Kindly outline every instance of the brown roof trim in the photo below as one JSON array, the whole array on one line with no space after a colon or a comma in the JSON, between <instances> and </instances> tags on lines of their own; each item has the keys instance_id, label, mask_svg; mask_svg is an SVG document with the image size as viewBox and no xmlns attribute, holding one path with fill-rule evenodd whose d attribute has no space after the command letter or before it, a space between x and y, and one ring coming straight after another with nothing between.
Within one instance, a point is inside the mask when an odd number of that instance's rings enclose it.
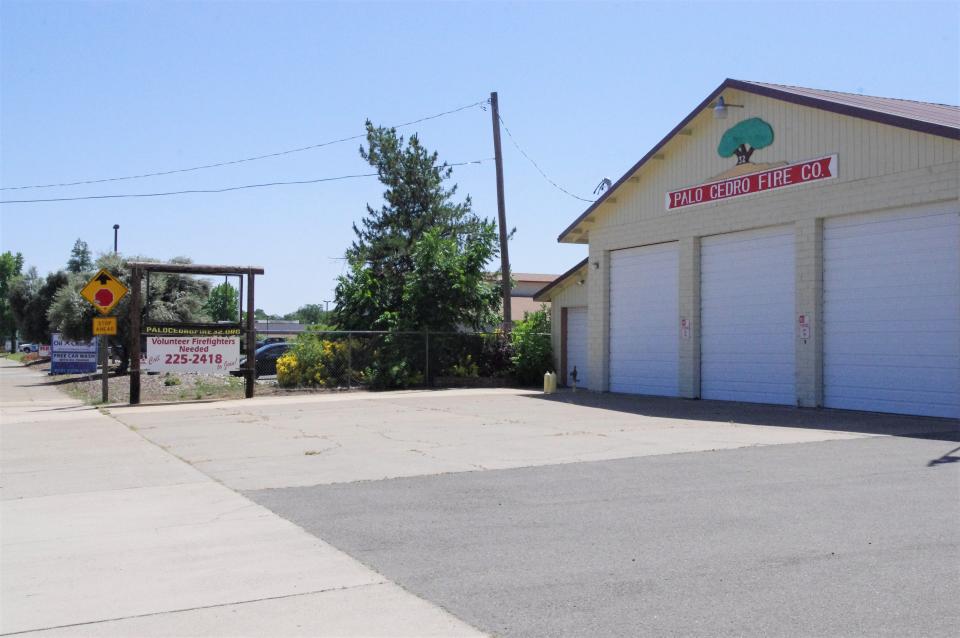
<instances>
[{"instance_id":1,"label":"brown roof trim","mask_svg":"<svg viewBox=\"0 0 960 638\"><path fill-rule=\"evenodd\" d=\"M800 105L877 122L889 125L947 138L960 140L960 129L939 124L881 112L823 99L816 98L749 82L727 78L704 100L697 106L676 126L579 216L576 220L560 233L557 239L560 243L578 225L595 210L619 187L638 170L704 109L726 89L735 89Z\"/></svg>"},{"instance_id":2,"label":"brown roof trim","mask_svg":"<svg viewBox=\"0 0 960 638\"><path fill-rule=\"evenodd\" d=\"M546 286L535 293L533 297L534 301L548 301L542 297L565 280L574 274L588 263L589 257L586 258L558 277Z\"/></svg>"},{"instance_id":3,"label":"brown roof trim","mask_svg":"<svg viewBox=\"0 0 960 638\"><path fill-rule=\"evenodd\" d=\"M731 79L727 79L724 83L726 87L809 107L907 129L937 136L960 140L960 128L894 114L832 101L827 98L817 98L785 90L781 90L771 86Z\"/></svg>"}]
</instances>

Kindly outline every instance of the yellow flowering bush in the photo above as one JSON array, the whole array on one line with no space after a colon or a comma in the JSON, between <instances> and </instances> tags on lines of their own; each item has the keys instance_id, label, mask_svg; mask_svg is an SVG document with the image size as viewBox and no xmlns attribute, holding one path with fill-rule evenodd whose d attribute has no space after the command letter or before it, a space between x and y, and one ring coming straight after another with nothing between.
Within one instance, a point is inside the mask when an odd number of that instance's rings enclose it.
<instances>
[{"instance_id":1,"label":"yellow flowering bush","mask_svg":"<svg viewBox=\"0 0 960 638\"><path fill-rule=\"evenodd\" d=\"M277 372L278 384L284 387L307 386L330 387L347 386L348 367L347 363L348 353L346 343L321 339L313 335L301 335L293 349L277 360Z\"/></svg>"},{"instance_id":2,"label":"yellow flowering bush","mask_svg":"<svg viewBox=\"0 0 960 638\"><path fill-rule=\"evenodd\" d=\"M293 351L290 351L278 358L276 365L277 371L277 380L279 385L283 387L297 387L300 383L300 372L297 357Z\"/></svg>"}]
</instances>

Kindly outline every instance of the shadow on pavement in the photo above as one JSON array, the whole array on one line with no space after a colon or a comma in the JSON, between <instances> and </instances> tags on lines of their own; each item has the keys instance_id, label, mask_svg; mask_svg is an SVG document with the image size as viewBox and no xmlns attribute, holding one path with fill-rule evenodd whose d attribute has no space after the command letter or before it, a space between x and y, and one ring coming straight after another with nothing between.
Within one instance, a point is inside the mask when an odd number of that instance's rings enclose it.
<instances>
[{"instance_id":1,"label":"shadow on pavement","mask_svg":"<svg viewBox=\"0 0 960 638\"><path fill-rule=\"evenodd\" d=\"M938 465L957 462L960 462L960 456L953 456L953 453L960 451L960 447L951 450L940 457L932 460L928 463L928 467L934 467Z\"/></svg>"},{"instance_id":2,"label":"shadow on pavement","mask_svg":"<svg viewBox=\"0 0 960 638\"><path fill-rule=\"evenodd\" d=\"M621 412L640 416L697 421L708 421L770 426L818 429L952 441L960 441L960 420L946 418L924 417L818 408L803 408L762 404L589 392L561 390L554 394L524 394L525 398Z\"/></svg>"}]
</instances>

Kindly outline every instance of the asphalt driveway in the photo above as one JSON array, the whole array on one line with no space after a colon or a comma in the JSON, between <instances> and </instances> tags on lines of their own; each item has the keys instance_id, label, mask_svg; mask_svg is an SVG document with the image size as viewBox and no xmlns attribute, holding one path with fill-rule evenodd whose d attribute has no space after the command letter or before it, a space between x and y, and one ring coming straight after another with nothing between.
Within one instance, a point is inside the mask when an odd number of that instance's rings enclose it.
<instances>
[{"instance_id":1,"label":"asphalt driveway","mask_svg":"<svg viewBox=\"0 0 960 638\"><path fill-rule=\"evenodd\" d=\"M960 468L956 436L930 438L879 437L669 455L542 467L247 492L247 496L344 551L409 590L491 635L513 636L949 636L960 626L960 505L958 499Z\"/></svg>"}]
</instances>

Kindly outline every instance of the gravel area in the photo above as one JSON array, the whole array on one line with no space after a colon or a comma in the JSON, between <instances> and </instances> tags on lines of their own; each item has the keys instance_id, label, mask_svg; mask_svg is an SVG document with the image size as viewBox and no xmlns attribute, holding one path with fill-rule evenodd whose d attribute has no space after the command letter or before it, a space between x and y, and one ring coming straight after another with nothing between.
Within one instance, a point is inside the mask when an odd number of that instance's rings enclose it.
<instances>
[{"instance_id":1,"label":"gravel area","mask_svg":"<svg viewBox=\"0 0 960 638\"><path fill-rule=\"evenodd\" d=\"M142 373L141 378L141 403L231 399L239 399L244 397L244 378L227 375L199 374L152 374ZM91 405L101 403L102 382L101 375L50 375L47 384L56 386L69 395ZM258 378L255 394L259 396L268 395L306 394L331 391L314 389L287 389L279 387L274 377ZM115 376L111 373L109 380L109 403L129 403L129 375ZM30 367L49 374L50 366L49 360L30 364Z\"/></svg>"}]
</instances>

